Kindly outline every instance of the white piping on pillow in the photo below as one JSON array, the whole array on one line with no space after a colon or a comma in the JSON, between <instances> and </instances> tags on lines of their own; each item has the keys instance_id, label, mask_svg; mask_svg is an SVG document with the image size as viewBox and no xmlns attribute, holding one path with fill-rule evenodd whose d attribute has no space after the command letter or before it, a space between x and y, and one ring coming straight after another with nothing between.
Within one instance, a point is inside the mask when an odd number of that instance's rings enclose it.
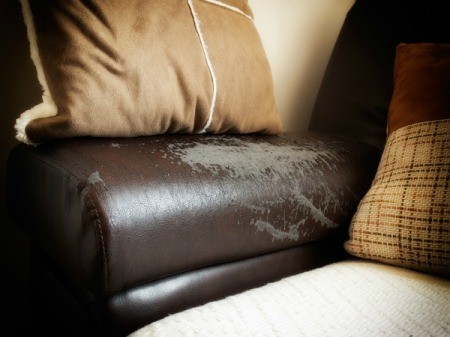
<instances>
[{"instance_id":1,"label":"white piping on pillow","mask_svg":"<svg viewBox=\"0 0 450 337\"><path fill-rule=\"evenodd\" d=\"M217 5L228 9L240 14L246 17L252 21L253 21L253 18L249 15L245 13L238 8L227 4L222 2L223 1L215 0L202 0L202 1Z\"/></svg>"},{"instance_id":2,"label":"white piping on pillow","mask_svg":"<svg viewBox=\"0 0 450 337\"><path fill-rule=\"evenodd\" d=\"M205 58L212 80L213 86L213 92L212 101L210 106L209 115L208 119L204 127L199 133L205 133L207 129L211 124L214 112L217 95L217 80L211 60L208 52L208 48L204 40L203 34L201 30L201 23L195 10L193 5L192 0L187 0L191 13L193 17L196 30L201 44Z\"/></svg>"},{"instance_id":3,"label":"white piping on pillow","mask_svg":"<svg viewBox=\"0 0 450 337\"><path fill-rule=\"evenodd\" d=\"M36 34L33 17L30 9L28 0L20 0L22 7L22 11L27 30L27 33L30 45L30 50L31 58L36 68L38 80L43 90L42 98L43 102L32 108L22 113L16 121L15 127L16 133L16 139L24 143L31 145L38 145L33 142L27 137L25 128L30 121L40 118L52 117L57 115L57 108L50 93L48 86L39 54Z\"/></svg>"},{"instance_id":4,"label":"white piping on pillow","mask_svg":"<svg viewBox=\"0 0 450 337\"><path fill-rule=\"evenodd\" d=\"M217 90L218 92L217 80L214 69L208 51L208 47L206 44L201 28L201 23L193 4L193 0L187 0L194 22L195 26L203 51L208 68L211 76L213 87L213 94L209 112L209 116L207 121L203 129L199 133L201 134L206 132L212 122L217 98ZM229 5L217 0L202 0L202 1L223 7L245 16L253 22L253 18L234 6Z\"/></svg>"}]
</instances>

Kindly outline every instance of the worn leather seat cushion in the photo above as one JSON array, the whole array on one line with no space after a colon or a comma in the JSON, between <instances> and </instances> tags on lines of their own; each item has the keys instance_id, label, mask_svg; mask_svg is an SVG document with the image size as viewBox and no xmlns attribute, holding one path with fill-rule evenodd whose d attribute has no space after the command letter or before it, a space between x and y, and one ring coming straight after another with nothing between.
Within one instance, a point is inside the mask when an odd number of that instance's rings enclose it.
<instances>
[{"instance_id":1,"label":"worn leather seat cushion","mask_svg":"<svg viewBox=\"0 0 450 337\"><path fill-rule=\"evenodd\" d=\"M36 147L18 145L11 154L8 171L9 206L14 218L55 261L71 281L80 288L85 288L95 296L109 296L142 284L185 272L283 250L320 240L346 228L360 199L368 189L378 160L377 152L365 145L339 138L311 133L274 136L187 136L164 136L124 139L96 139L84 138L55 141Z\"/></svg>"}]
</instances>

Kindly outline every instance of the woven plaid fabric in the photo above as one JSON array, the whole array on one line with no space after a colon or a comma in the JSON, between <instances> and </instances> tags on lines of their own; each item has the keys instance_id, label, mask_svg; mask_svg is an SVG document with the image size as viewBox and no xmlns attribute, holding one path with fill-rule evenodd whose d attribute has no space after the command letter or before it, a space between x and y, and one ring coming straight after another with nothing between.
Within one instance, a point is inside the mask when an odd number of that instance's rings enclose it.
<instances>
[{"instance_id":1,"label":"woven plaid fabric","mask_svg":"<svg viewBox=\"0 0 450 337\"><path fill-rule=\"evenodd\" d=\"M360 203L352 221L349 233L351 238L345 243L346 251L356 256L446 276L450 276L450 119L446 119L413 124L399 129L389 136L372 187Z\"/></svg>"}]
</instances>

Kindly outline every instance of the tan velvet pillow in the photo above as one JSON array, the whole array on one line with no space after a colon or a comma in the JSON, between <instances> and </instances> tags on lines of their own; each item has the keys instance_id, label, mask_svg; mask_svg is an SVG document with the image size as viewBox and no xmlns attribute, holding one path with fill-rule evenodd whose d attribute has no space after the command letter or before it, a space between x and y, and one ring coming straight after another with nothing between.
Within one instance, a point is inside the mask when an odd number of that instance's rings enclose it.
<instances>
[{"instance_id":1,"label":"tan velvet pillow","mask_svg":"<svg viewBox=\"0 0 450 337\"><path fill-rule=\"evenodd\" d=\"M345 244L346 251L356 256L450 277L450 109L449 100L450 90L450 45L414 44L399 46L395 64L395 89L390 107L388 125L389 133L386 145L372 186L360 203L351 223L349 234L350 238Z\"/></svg>"},{"instance_id":2,"label":"tan velvet pillow","mask_svg":"<svg viewBox=\"0 0 450 337\"><path fill-rule=\"evenodd\" d=\"M275 107L272 79L268 62L255 26L247 0L154 0L150 1L130 0L93 0L88 2L79 0L21 0L30 42L31 52L43 90L43 103L20 115L16 123L17 139L27 143L37 143L56 138L82 136L109 136L126 137L167 133L250 133L255 132L274 134L281 131L280 117Z\"/></svg>"}]
</instances>

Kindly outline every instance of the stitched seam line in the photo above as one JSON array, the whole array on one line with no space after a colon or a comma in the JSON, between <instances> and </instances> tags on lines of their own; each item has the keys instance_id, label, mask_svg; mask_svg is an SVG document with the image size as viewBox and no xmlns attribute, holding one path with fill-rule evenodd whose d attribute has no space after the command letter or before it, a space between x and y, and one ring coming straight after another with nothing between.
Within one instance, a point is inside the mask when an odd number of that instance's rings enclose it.
<instances>
[{"instance_id":1,"label":"stitched seam line","mask_svg":"<svg viewBox=\"0 0 450 337\"><path fill-rule=\"evenodd\" d=\"M200 0L202 1L219 6L235 12L244 16L252 21L253 21L253 18L249 15L244 12L238 8L234 6L226 4L221 1L217 0Z\"/></svg>"},{"instance_id":2,"label":"stitched seam line","mask_svg":"<svg viewBox=\"0 0 450 337\"><path fill-rule=\"evenodd\" d=\"M105 243L99 214L95 204L91 196L87 193L85 196L89 199L93 212L94 212L94 216L91 223L93 226L96 234L97 240L100 244L96 246L99 251L99 262L104 265L103 269L104 277L104 281L105 293L109 292L108 291L108 264L106 252L106 247ZM100 259L102 255L103 259Z\"/></svg>"},{"instance_id":3,"label":"stitched seam line","mask_svg":"<svg viewBox=\"0 0 450 337\"><path fill-rule=\"evenodd\" d=\"M213 89L213 93L207 121L203 129L199 133L201 134L206 132L210 125L212 121L217 97L217 80L213 66L208 52L208 48L205 41L201 28L201 23L193 4L192 0L187 0L190 11L193 18L195 28L201 44L203 52L210 74L212 81Z\"/></svg>"},{"instance_id":4,"label":"stitched seam line","mask_svg":"<svg viewBox=\"0 0 450 337\"><path fill-rule=\"evenodd\" d=\"M199 39L212 81L213 89L213 93L207 121L204 127L199 133L201 134L206 133L212 122L214 114L217 98L218 87L216 74L210 58L207 45L205 41L203 33L201 27L201 22L196 11L192 0L187 0L188 6L190 10L191 14L193 18L195 29L199 38ZM228 9L245 17L249 19L253 22L253 18L242 11L239 8L229 5L217 0L202 0L207 3L216 5L220 7Z\"/></svg>"},{"instance_id":5,"label":"stitched seam line","mask_svg":"<svg viewBox=\"0 0 450 337\"><path fill-rule=\"evenodd\" d=\"M108 291L108 262L106 252L106 247L104 239L103 232L101 226L100 216L91 196L86 193L85 195L90 201L94 212L95 218L92 219L91 224L96 224L93 226L94 230L97 240L97 249L99 256L99 262L104 264L103 272L104 274L104 281L105 293L109 292ZM21 150L19 151L29 158L33 158L46 166L57 170L62 171L69 176L76 180L78 186L82 181L81 179L59 162L47 157L46 156L46 161L34 154ZM99 238L98 232L101 236ZM79 165L77 165L80 169Z\"/></svg>"}]
</instances>

